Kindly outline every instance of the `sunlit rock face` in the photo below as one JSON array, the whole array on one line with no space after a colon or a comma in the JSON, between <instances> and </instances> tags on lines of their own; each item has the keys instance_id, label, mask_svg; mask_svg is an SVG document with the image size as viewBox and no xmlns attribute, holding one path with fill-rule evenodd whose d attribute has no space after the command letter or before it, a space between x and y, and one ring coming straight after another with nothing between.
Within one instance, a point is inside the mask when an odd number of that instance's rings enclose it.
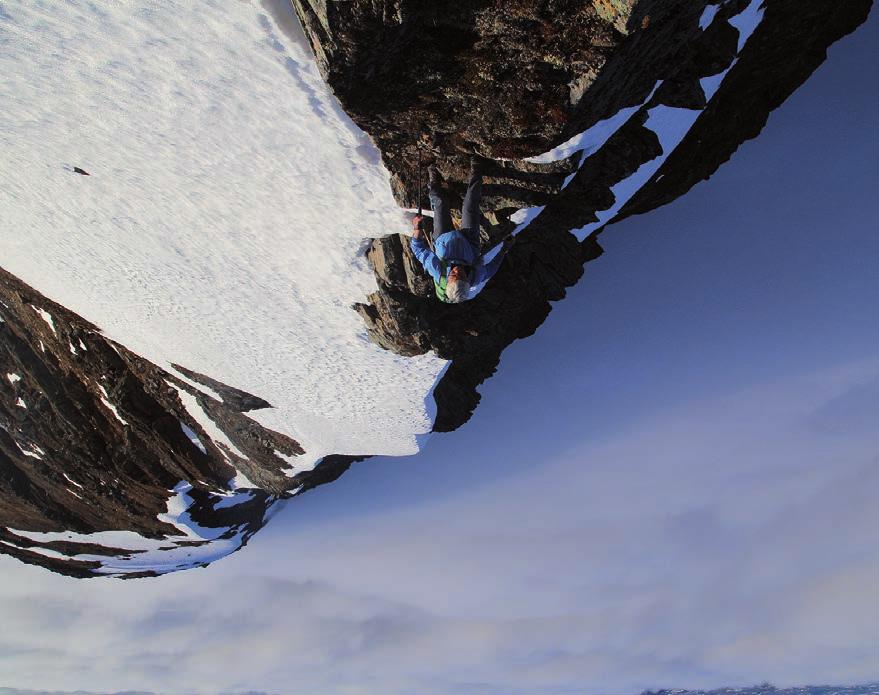
<instances>
[{"instance_id":1,"label":"sunlit rock face","mask_svg":"<svg viewBox=\"0 0 879 695\"><path fill-rule=\"evenodd\" d=\"M419 276L404 237L377 239L368 254L381 289L357 307L375 343L406 356L433 350L452 361L435 393L438 409L434 430L450 431L466 421L479 401L476 385L493 373L502 350L515 339L530 335L583 272L583 264L601 254L599 237L607 225L634 214L643 214L680 196L727 161L743 141L757 136L772 112L825 60L827 47L864 22L872 2L753 0L678 2L671 0L597 0L591 3L514 3L486 1L428 5L400 0L391 4L294 2L324 75L353 119L374 138L392 175L395 194L402 205L416 207L420 186L417 163L436 162L453 199L461 200L470 154L484 157L483 249L514 231L518 240L498 274L478 296L462 306L442 306Z\"/></svg>"}]
</instances>

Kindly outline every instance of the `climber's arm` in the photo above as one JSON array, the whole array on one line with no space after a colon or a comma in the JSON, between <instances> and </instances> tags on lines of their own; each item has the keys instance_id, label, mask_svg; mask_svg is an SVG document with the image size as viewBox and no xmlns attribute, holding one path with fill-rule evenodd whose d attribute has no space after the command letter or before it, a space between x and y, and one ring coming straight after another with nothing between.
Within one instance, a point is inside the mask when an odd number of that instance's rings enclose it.
<instances>
[{"instance_id":1,"label":"climber's arm","mask_svg":"<svg viewBox=\"0 0 879 695\"><path fill-rule=\"evenodd\" d=\"M424 239L424 232L414 226L410 246L417 259L432 278L438 283L441 277L441 265L439 259L430 249L427 245Z\"/></svg>"}]
</instances>

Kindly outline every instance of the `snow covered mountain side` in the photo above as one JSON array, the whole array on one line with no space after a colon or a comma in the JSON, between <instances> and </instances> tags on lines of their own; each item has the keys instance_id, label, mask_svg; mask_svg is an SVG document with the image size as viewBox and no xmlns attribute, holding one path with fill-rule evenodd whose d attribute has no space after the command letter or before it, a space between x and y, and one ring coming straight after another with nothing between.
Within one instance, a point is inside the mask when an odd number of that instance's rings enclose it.
<instances>
[{"instance_id":1,"label":"snow covered mountain side","mask_svg":"<svg viewBox=\"0 0 879 695\"><path fill-rule=\"evenodd\" d=\"M161 572L197 564L239 547L260 523L274 498L293 494L364 453L412 454L433 423L429 393L445 364L434 356L404 359L372 344L351 305L377 287L361 251L368 240L406 224L392 196L379 154L367 136L351 123L323 82L290 6L277 3L131 3L4 3L0 16L0 71L3 233L0 238L3 381L0 429L2 552L70 571ZM197 547L212 551L176 554L172 547ZM108 531L138 536L107 540Z\"/></svg>"},{"instance_id":2,"label":"snow covered mountain side","mask_svg":"<svg viewBox=\"0 0 879 695\"><path fill-rule=\"evenodd\" d=\"M368 253L381 289L358 307L375 342L403 355L433 352L452 361L434 393L438 409L433 429L449 432L467 420L478 403L477 385L493 373L503 349L514 340L532 334L569 287L581 277L584 263L602 254L599 239L606 226L634 214L642 214L679 197L729 159L742 142L758 135L769 115L825 60L827 48L866 20L872 1L723 0L630 0L532 3L495 0L428 4L408 1L332 3L293 0L324 74L353 120L374 138L392 175L395 196L402 205L414 206L419 191L416 161L435 162L457 195L463 194L470 154L484 157L483 240L486 249L511 231L519 235L500 270L478 297L463 305L440 305L423 279L403 237L377 239Z\"/></svg>"},{"instance_id":3,"label":"snow covered mountain side","mask_svg":"<svg viewBox=\"0 0 879 695\"><path fill-rule=\"evenodd\" d=\"M336 478L358 457L326 456L315 468L288 476L288 461L302 454L302 447L289 437L266 428L244 413L269 406L261 399L193 372L166 371L102 336L99 329L0 269L0 360L3 376L0 403L0 546L0 552L74 576L144 576L202 565L240 548L269 518L277 502Z\"/></svg>"},{"instance_id":4,"label":"snow covered mountain side","mask_svg":"<svg viewBox=\"0 0 879 695\"><path fill-rule=\"evenodd\" d=\"M0 252L0 552L74 576L143 576L203 565L239 548L268 520L279 501L338 477L351 463L371 454L413 454L429 431L451 431L468 419L479 401L477 386L493 372L506 345L533 332L601 249L598 240L606 225L671 201L714 172L824 60L827 47L866 20L871 0L796 2L792 0L629 0L537 3L473 0L453 3L253 0L136 6L123 3L5 4L0 11L0 80L3 230ZM441 305L409 249L403 210L419 203L419 162L435 162L455 195L461 196L470 154L480 156L486 175L482 235L486 247L513 232L517 240L499 272L473 300L462 305Z\"/></svg>"}]
</instances>

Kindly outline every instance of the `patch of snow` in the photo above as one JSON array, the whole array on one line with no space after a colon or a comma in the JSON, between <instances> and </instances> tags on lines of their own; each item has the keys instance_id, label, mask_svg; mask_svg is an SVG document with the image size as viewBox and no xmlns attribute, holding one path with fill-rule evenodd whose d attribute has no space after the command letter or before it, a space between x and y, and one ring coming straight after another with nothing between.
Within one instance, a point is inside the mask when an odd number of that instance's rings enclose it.
<instances>
[{"instance_id":1,"label":"patch of snow","mask_svg":"<svg viewBox=\"0 0 879 695\"><path fill-rule=\"evenodd\" d=\"M73 355L77 355L78 354L77 351L72 342L69 342L69 347L70 351Z\"/></svg>"},{"instance_id":2,"label":"patch of snow","mask_svg":"<svg viewBox=\"0 0 879 695\"><path fill-rule=\"evenodd\" d=\"M606 210L596 212L598 220L579 229L571 230L580 241L614 217L625 204L655 173L692 127L701 111L677 108L660 105L649 110L649 116L645 125L659 136L663 151L662 155L644 164L629 177L613 186L611 190L615 198L614 206ZM754 0L740 13L728 21L739 31L738 51L740 52L763 18L762 0ZM713 98L727 74L738 63L736 57L727 68L718 74L700 79L700 83L708 102Z\"/></svg>"},{"instance_id":3,"label":"patch of snow","mask_svg":"<svg viewBox=\"0 0 879 695\"><path fill-rule=\"evenodd\" d=\"M237 550L245 540L245 529L203 527L192 519L188 511L193 502L189 494L192 485L183 481L173 489L167 504L167 512L157 516L160 520L175 527L180 533L160 539L150 539L130 531L106 531L87 534L72 532L37 532L9 529L14 534L35 542L65 541L100 545L125 551L122 556L87 554L67 555L42 548L26 548L48 557L97 562L101 564L95 573L115 576L150 571L162 574L206 564ZM277 505L275 500L266 512L267 517L271 507Z\"/></svg>"},{"instance_id":4,"label":"patch of snow","mask_svg":"<svg viewBox=\"0 0 879 695\"><path fill-rule=\"evenodd\" d=\"M577 152L582 152L581 165L584 159L601 148L612 135L616 132L646 103L651 99L662 82L658 81L644 101L634 106L622 109L611 117L600 121L588 129L574 136L567 141L547 152L533 157L526 158L525 161L535 163L549 163L566 159Z\"/></svg>"},{"instance_id":5,"label":"patch of snow","mask_svg":"<svg viewBox=\"0 0 879 695\"><path fill-rule=\"evenodd\" d=\"M607 140L623 126L644 104L648 103L662 83L661 79L655 83L653 88L647 96L640 104L622 109L614 115L599 122L550 151L524 160L535 163L548 163L565 159L578 152L582 153L576 170L567 176L561 188L563 190L568 186L590 155L597 151L606 144ZM523 208L510 217L517 225L513 233L515 235L523 231L546 206Z\"/></svg>"},{"instance_id":6,"label":"patch of snow","mask_svg":"<svg viewBox=\"0 0 879 695\"><path fill-rule=\"evenodd\" d=\"M54 322L53 318L50 313L44 310L33 305L31 306L34 310L49 326L54 334L57 336L57 331Z\"/></svg>"},{"instance_id":7,"label":"patch of snow","mask_svg":"<svg viewBox=\"0 0 879 695\"><path fill-rule=\"evenodd\" d=\"M7 378L13 386L19 381L21 380L21 379L20 375L13 373L7 373Z\"/></svg>"},{"instance_id":8,"label":"patch of snow","mask_svg":"<svg viewBox=\"0 0 879 695\"><path fill-rule=\"evenodd\" d=\"M509 218L517 225L512 233L513 237L517 235L527 227L536 217L540 215L546 206L533 206L535 207L522 208L513 213Z\"/></svg>"},{"instance_id":9,"label":"patch of snow","mask_svg":"<svg viewBox=\"0 0 879 695\"><path fill-rule=\"evenodd\" d=\"M615 202L609 209L596 211L597 220L571 232L581 241L612 219L628 201L652 177L690 129L702 111L660 105L650 109L645 126L656 133L659 138L663 151L661 155L643 164L633 174L614 185L611 189Z\"/></svg>"},{"instance_id":10,"label":"patch of snow","mask_svg":"<svg viewBox=\"0 0 879 695\"><path fill-rule=\"evenodd\" d=\"M113 414L123 425L128 425L127 421L122 418L119 413L116 407L109 401L107 391L102 385L97 385L102 394L101 401Z\"/></svg>"},{"instance_id":11,"label":"patch of snow","mask_svg":"<svg viewBox=\"0 0 879 695\"><path fill-rule=\"evenodd\" d=\"M246 489L257 489L260 487L248 479L244 473L237 469L236 470L236 476L229 481L229 485L233 490Z\"/></svg>"},{"instance_id":12,"label":"patch of snow","mask_svg":"<svg viewBox=\"0 0 879 695\"><path fill-rule=\"evenodd\" d=\"M177 387L172 385L177 392L180 399L187 411L196 421L210 438L216 443L221 443L226 447L235 455L243 459L250 459L247 455L243 453L207 414L199 404L197 398L185 391Z\"/></svg>"},{"instance_id":13,"label":"patch of snow","mask_svg":"<svg viewBox=\"0 0 879 695\"><path fill-rule=\"evenodd\" d=\"M615 201L609 209L596 211L597 221L571 231L581 241L612 219L640 188L647 183L690 129L701 111L675 108L661 105L650 109L646 126L658 134L663 150L662 155L644 164L634 173L611 188ZM549 152L528 160L536 162L548 162L566 158L575 152L585 143L584 152L590 153L601 147L607 140L643 104L622 111L606 121L600 123ZM750 4L741 12L728 20L739 33L737 52L741 51L762 20L764 12L761 6L763 0L751 0ZM707 102L713 98L727 74L739 60L737 56L726 69L717 74L699 79ZM719 4L705 7L699 26L704 30L711 24L720 8ZM651 95L642 103L647 103L661 83L657 82ZM585 157L581 159L580 166L585 162ZM527 209L516 212L523 213Z\"/></svg>"},{"instance_id":14,"label":"patch of snow","mask_svg":"<svg viewBox=\"0 0 879 695\"><path fill-rule=\"evenodd\" d=\"M291 478L304 470L311 470L311 468L301 468L300 464L301 460L301 456L288 455L274 449L274 455L283 460L289 465L283 471L284 475Z\"/></svg>"},{"instance_id":15,"label":"patch of snow","mask_svg":"<svg viewBox=\"0 0 879 695\"><path fill-rule=\"evenodd\" d=\"M23 547L17 546L15 544L5 541L0 541L0 542L7 546L18 549L22 549L48 558L64 560L70 559L67 556L57 551L36 546Z\"/></svg>"},{"instance_id":16,"label":"patch of snow","mask_svg":"<svg viewBox=\"0 0 879 695\"><path fill-rule=\"evenodd\" d=\"M66 479L72 484L80 488L80 489L84 489L82 485L71 478L65 473L63 473L64 478Z\"/></svg>"},{"instance_id":17,"label":"patch of snow","mask_svg":"<svg viewBox=\"0 0 879 695\"><path fill-rule=\"evenodd\" d=\"M131 531L105 531L86 534L69 531L51 532L41 532L21 530L9 528L12 533L36 542L67 541L77 543L90 543L127 550L135 551L148 549L160 541L147 538Z\"/></svg>"},{"instance_id":18,"label":"patch of snow","mask_svg":"<svg viewBox=\"0 0 879 695\"><path fill-rule=\"evenodd\" d=\"M751 0L750 4L741 12L728 20L729 24L738 30L739 33L737 50L739 54L753 33L762 21L764 15L763 0Z\"/></svg>"},{"instance_id":19,"label":"patch of snow","mask_svg":"<svg viewBox=\"0 0 879 695\"><path fill-rule=\"evenodd\" d=\"M423 400L445 362L434 356L400 357L371 344L361 319L350 307L376 289L375 277L360 252L364 239L406 230L409 226L392 198L387 172L368 137L351 122L321 78L309 48L287 37L257 3L18 3L4 23L6 42L0 55L2 118L0 125L0 208L13 234L0 234L0 256L6 269L102 329L103 335L164 368L176 363L267 400L275 407L251 413L252 419L299 442L313 463L330 453L407 455L417 451L417 435L432 429ZM87 139L91 178L76 176L63 166L82 158L82 138L69 137L75 132Z\"/></svg>"},{"instance_id":20,"label":"patch of snow","mask_svg":"<svg viewBox=\"0 0 879 695\"><path fill-rule=\"evenodd\" d=\"M42 352L46 353L46 349L44 344L42 340L39 340L39 346Z\"/></svg>"},{"instance_id":21,"label":"patch of snow","mask_svg":"<svg viewBox=\"0 0 879 695\"><path fill-rule=\"evenodd\" d=\"M168 371L172 372L176 377L194 389L211 398L220 402L224 402L222 396L214 390L209 387L202 384L191 379L172 367L170 367ZM166 383L176 388L177 388L173 383L166 380Z\"/></svg>"},{"instance_id":22,"label":"patch of snow","mask_svg":"<svg viewBox=\"0 0 879 695\"><path fill-rule=\"evenodd\" d=\"M174 493L167 502L167 512L157 515L158 520L176 527L184 537L190 540L213 540L229 530L226 528L215 528L201 527L192 519L187 510L194 504L194 499L188 494L193 485L185 481L181 481L172 491Z\"/></svg>"},{"instance_id":23,"label":"patch of snow","mask_svg":"<svg viewBox=\"0 0 879 695\"><path fill-rule=\"evenodd\" d=\"M232 507L248 501L252 498L255 493L252 491L243 491L224 496L217 502L212 505L215 510Z\"/></svg>"},{"instance_id":24,"label":"patch of snow","mask_svg":"<svg viewBox=\"0 0 879 695\"><path fill-rule=\"evenodd\" d=\"M87 351L87 348L82 339L81 338L78 340L80 349L84 350L82 351Z\"/></svg>"},{"instance_id":25,"label":"patch of snow","mask_svg":"<svg viewBox=\"0 0 879 695\"><path fill-rule=\"evenodd\" d=\"M258 485L236 468L235 471L235 477L229 481L229 486L234 490L246 490L249 488L259 489L259 485Z\"/></svg>"},{"instance_id":26,"label":"patch of snow","mask_svg":"<svg viewBox=\"0 0 879 695\"><path fill-rule=\"evenodd\" d=\"M720 5L707 5L700 19L699 26L704 31L710 26L721 7Z\"/></svg>"},{"instance_id":27,"label":"patch of snow","mask_svg":"<svg viewBox=\"0 0 879 695\"><path fill-rule=\"evenodd\" d=\"M21 408L27 409L27 405L20 396L17 400L16 405Z\"/></svg>"},{"instance_id":28,"label":"patch of snow","mask_svg":"<svg viewBox=\"0 0 879 695\"><path fill-rule=\"evenodd\" d=\"M205 454L207 454L207 450L196 433L184 423L180 422L181 429L190 441Z\"/></svg>"},{"instance_id":29,"label":"patch of snow","mask_svg":"<svg viewBox=\"0 0 879 695\"><path fill-rule=\"evenodd\" d=\"M21 452L26 456L40 460L43 460L45 453L38 445L31 443L26 443L24 446L16 442Z\"/></svg>"}]
</instances>

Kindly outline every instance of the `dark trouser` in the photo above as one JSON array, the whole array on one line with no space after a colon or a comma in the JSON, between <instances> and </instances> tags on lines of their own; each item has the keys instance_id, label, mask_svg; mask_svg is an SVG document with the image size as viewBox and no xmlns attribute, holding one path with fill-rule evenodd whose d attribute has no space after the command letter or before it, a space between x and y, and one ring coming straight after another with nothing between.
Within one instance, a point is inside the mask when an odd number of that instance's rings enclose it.
<instances>
[{"instance_id":1,"label":"dark trouser","mask_svg":"<svg viewBox=\"0 0 879 695\"><path fill-rule=\"evenodd\" d=\"M462 223L460 231L471 242L478 256L480 245L479 235L480 223L480 210L482 191L482 179L481 174L471 176L462 209ZM433 237L434 242L440 235L453 230L450 211L445 193L441 190L438 184L432 184L429 190L429 197L434 216Z\"/></svg>"}]
</instances>

